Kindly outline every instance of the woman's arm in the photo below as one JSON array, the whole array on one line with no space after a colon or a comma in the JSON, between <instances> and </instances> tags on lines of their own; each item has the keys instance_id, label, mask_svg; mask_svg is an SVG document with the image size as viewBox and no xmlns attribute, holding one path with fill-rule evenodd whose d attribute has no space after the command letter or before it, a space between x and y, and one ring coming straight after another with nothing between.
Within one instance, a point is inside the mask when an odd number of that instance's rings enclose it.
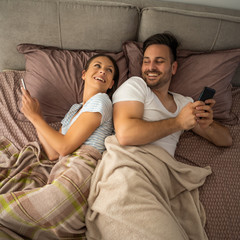
<instances>
[{"instance_id":1,"label":"woman's arm","mask_svg":"<svg viewBox=\"0 0 240 240\"><path fill-rule=\"evenodd\" d=\"M45 121L41 116L37 115L30 120L36 129L50 146L56 151L59 155L64 156L71 153L84 143L91 135L101 123L101 114L92 112L83 112L71 126L65 135L58 132L48 125Z\"/></svg>"},{"instance_id":2,"label":"woman's arm","mask_svg":"<svg viewBox=\"0 0 240 240\"><path fill-rule=\"evenodd\" d=\"M32 98L26 90L22 89L23 94L22 99L22 111L24 114L35 127L37 132L41 139L40 141L42 142L47 150L46 153L55 153L51 151L53 150L57 152L56 153L63 156L68 154L72 152L85 142L88 138L96 129L100 125L102 116L100 113L90 112L86 112L82 113L69 129L66 135L64 135L49 126L42 116L39 103L36 99Z\"/></svg>"},{"instance_id":3,"label":"woman's arm","mask_svg":"<svg viewBox=\"0 0 240 240\"><path fill-rule=\"evenodd\" d=\"M39 140L44 150L47 155L49 160L52 161L58 159L60 155L59 154L59 153L54 150L48 143L42 135L38 132L37 132Z\"/></svg>"},{"instance_id":4,"label":"woman's arm","mask_svg":"<svg viewBox=\"0 0 240 240\"><path fill-rule=\"evenodd\" d=\"M32 98L31 97L28 91L22 88L22 108L21 110L28 119L31 118L31 114L35 114L40 116L38 117L42 117L42 113L41 112L39 103L36 99ZM49 160L55 160L59 157L59 153L56 152L48 143L38 130L36 129L39 140L44 150L47 155Z\"/></svg>"}]
</instances>

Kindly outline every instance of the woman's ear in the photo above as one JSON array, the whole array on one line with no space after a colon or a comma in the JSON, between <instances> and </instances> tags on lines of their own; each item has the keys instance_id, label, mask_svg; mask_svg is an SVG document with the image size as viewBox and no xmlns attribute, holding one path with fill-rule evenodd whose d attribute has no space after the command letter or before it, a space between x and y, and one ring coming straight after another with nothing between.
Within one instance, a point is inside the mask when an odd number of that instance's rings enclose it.
<instances>
[{"instance_id":1,"label":"woman's ear","mask_svg":"<svg viewBox=\"0 0 240 240\"><path fill-rule=\"evenodd\" d=\"M172 75L175 75L178 67L178 65L177 61L174 61L172 64Z\"/></svg>"},{"instance_id":2,"label":"woman's ear","mask_svg":"<svg viewBox=\"0 0 240 240\"><path fill-rule=\"evenodd\" d=\"M110 84L108 89L111 89L112 88L114 84L114 80L112 80L111 84Z\"/></svg>"},{"instance_id":3,"label":"woman's ear","mask_svg":"<svg viewBox=\"0 0 240 240\"><path fill-rule=\"evenodd\" d=\"M82 73L82 80L85 80L86 70L83 70Z\"/></svg>"}]
</instances>

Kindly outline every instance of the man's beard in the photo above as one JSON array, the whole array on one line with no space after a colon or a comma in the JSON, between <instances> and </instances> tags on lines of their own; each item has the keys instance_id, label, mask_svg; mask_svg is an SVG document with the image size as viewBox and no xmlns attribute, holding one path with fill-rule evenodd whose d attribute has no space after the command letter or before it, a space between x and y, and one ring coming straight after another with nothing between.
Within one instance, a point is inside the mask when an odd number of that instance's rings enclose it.
<instances>
[{"instance_id":1,"label":"man's beard","mask_svg":"<svg viewBox=\"0 0 240 240\"><path fill-rule=\"evenodd\" d=\"M142 76L148 87L152 89L158 89L162 87L168 83L170 81L171 81L172 76L171 69L169 71L164 74L162 72L158 71L145 71L143 75L142 73ZM149 79L148 76L149 72L151 74L156 74L158 78L158 80L154 79L154 80Z\"/></svg>"}]
</instances>

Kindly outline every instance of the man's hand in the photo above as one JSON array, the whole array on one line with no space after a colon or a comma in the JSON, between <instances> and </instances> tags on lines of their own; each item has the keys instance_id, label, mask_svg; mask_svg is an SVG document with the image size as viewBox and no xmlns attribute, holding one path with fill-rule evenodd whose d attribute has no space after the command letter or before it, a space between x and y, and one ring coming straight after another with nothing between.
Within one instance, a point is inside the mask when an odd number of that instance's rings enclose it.
<instances>
[{"instance_id":1,"label":"man's hand","mask_svg":"<svg viewBox=\"0 0 240 240\"><path fill-rule=\"evenodd\" d=\"M198 105L196 108L197 111L201 111L197 113L196 112L197 121L200 127L204 129L208 128L213 122L213 112L212 108L215 104L217 102L213 99L209 99L205 101L205 105ZM198 101L196 102L203 103L199 101Z\"/></svg>"},{"instance_id":2,"label":"man's hand","mask_svg":"<svg viewBox=\"0 0 240 240\"><path fill-rule=\"evenodd\" d=\"M227 147L232 145L232 138L229 129L223 125L213 120L213 112L212 108L215 104L217 102L213 99L209 99L205 101L205 104L197 105L196 108L196 115L198 124L192 129L195 133L205 138L217 146L222 146ZM198 101L194 103L202 103L204 102Z\"/></svg>"},{"instance_id":3,"label":"man's hand","mask_svg":"<svg viewBox=\"0 0 240 240\"><path fill-rule=\"evenodd\" d=\"M200 115L204 113L204 109L201 108L204 106L204 103L199 101L198 102L190 103L189 103L181 110L179 114L176 118L176 120L182 130L189 130L195 127L198 123L198 119L197 115Z\"/></svg>"}]
</instances>

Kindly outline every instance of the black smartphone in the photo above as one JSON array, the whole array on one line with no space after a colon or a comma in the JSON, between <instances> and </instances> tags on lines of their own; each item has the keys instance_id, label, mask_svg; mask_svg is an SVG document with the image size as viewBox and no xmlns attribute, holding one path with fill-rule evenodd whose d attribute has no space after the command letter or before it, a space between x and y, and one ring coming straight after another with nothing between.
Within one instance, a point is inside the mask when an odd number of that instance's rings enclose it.
<instances>
[{"instance_id":1,"label":"black smartphone","mask_svg":"<svg viewBox=\"0 0 240 240\"><path fill-rule=\"evenodd\" d=\"M204 101L203 102L208 99L212 99L216 91L215 89L208 87L204 87L204 88L200 95L198 100L200 101Z\"/></svg>"}]
</instances>

